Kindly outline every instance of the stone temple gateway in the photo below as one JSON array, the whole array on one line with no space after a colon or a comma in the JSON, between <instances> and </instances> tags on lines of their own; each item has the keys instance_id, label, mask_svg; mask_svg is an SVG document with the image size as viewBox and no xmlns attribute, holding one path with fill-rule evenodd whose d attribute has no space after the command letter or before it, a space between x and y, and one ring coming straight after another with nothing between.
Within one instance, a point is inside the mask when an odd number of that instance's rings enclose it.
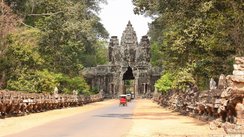
<instances>
[{"instance_id":1,"label":"stone temple gateway","mask_svg":"<svg viewBox=\"0 0 244 137\"><path fill-rule=\"evenodd\" d=\"M133 81L131 83L130 92L134 92L136 96L148 95L154 92L154 85L156 81L160 78L161 70L160 68L151 66L150 61L151 56L150 53L150 44L149 40L147 36L143 36L139 44L138 43L136 33L133 28L131 23L129 21L122 35L120 44L117 36L112 36L109 43L108 52L109 63L105 65L98 65L97 67L87 68L84 69L83 73L88 82L91 87L104 92L106 96L111 97L115 97L120 94L126 93L130 89L126 89L125 82L127 80Z\"/></svg>"}]
</instances>

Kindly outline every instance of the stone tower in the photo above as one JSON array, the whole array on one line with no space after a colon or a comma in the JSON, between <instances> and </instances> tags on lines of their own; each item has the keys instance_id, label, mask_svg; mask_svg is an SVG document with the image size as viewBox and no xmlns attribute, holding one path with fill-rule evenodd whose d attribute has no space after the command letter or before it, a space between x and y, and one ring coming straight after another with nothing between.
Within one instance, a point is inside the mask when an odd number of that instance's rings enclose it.
<instances>
[{"instance_id":1,"label":"stone tower","mask_svg":"<svg viewBox=\"0 0 244 137\"><path fill-rule=\"evenodd\" d=\"M139 44L138 43L136 33L133 28L131 23L129 21L122 35L120 44L117 36L112 36L110 40L108 50L109 64L105 65L100 65L94 68L89 68L85 69L83 73L92 87L97 87L102 90L109 95L116 95L120 94L125 93L126 89L125 88L125 80L133 80L133 85L134 93L137 95L151 94L154 90L154 84L156 80L160 77L161 70L158 68L153 68L150 63L150 44L149 40L147 36L143 36Z\"/></svg>"}]
</instances>

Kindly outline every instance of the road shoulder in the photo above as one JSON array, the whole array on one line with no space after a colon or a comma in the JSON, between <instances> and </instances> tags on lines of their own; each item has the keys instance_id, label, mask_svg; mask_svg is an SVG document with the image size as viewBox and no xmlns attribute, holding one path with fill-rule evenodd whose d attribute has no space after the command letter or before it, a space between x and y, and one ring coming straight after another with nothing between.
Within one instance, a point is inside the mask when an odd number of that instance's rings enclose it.
<instances>
[{"instance_id":1,"label":"road shoulder","mask_svg":"<svg viewBox=\"0 0 244 137\"><path fill-rule=\"evenodd\" d=\"M223 129L211 130L209 128L209 124L193 118L186 116L180 115L180 113L174 112L173 112L162 107L154 103L150 100L142 99L138 100L136 100L136 105L133 116L133 125L127 136L128 137L153 137L176 136L178 137L183 136L202 137L207 136L205 137L212 136L221 136L225 134Z\"/></svg>"}]
</instances>

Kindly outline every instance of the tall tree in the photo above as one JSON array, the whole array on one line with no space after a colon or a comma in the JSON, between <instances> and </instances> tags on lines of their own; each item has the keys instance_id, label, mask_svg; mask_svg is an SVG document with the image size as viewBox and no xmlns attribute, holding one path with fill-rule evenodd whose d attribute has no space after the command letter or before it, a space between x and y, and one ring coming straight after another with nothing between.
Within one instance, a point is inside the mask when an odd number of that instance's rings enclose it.
<instances>
[{"instance_id":1,"label":"tall tree","mask_svg":"<svg viewBox=\"0 0 244 137\"><path fill-rule=\"evenodd\" d=\"M165 0L161 1L151 0L132 0L135 6L135 13L148 15L154 18L154 20L151 24L149 34L153 43L157 44L158 48L162 53L160 58L157 60L162 60L166 71L170 71L174 70L178 73L181 68L188 68L189 73L193 74L193 77L201 87L206 87L209 79L212 77L217 78L222 73L227 74L231 73L233 56L244 56L244 42L242 38L244 35L244 5L242 0L225 0L221 1L215 0Z\"/></svg>"},{"instance_id":2,"label":"tall tree","mask_svg":"<svg viewBox=\"0 0 244 137\"><path fill-rule=\"evenodd\" d=\"M108 37L108 33L100 22L100 18L96 15L100 11L99 2L106 2L102 0L87 0L83 1L71 0L3 0L2 2L9 10L12 16L6 16L10 19L13 17L21 18L19 27L18 25L16 33L8 33L3 39L7 42L2 45L7 45L10 47L6 49L6 56L2 56L0 59L8 62L8 69L4 68L0 71L7 70L9 72L6 80L8 83L8 88L16 90L28 90L36 92L40 92L42 90L51 90L51 87L60 83L63 91L67 93L76 87L81 90L83 89L87 91L87 86L80 72L83 66L94 66L98 62L104 60L100 53L105 45L101 42ZM91 64L86 64L86 61L91 55L99 61L95 61ZM4 28L7 25L12 26L11 25L1 20L0 27ZM5 26L2 27L2 22Z\"/></svg>"},{"instance_id":3,"label":"tall tree","mask_svg":"<svg viewBox=\"0 0 244 137\"><path fill-rule=\"evenodd\" d=\"M9 67L5 57L6 55L7 49L8 51L7 37L9 34L14 32L20 21L20 18L15 14L14 13L10 7L3 2L5 1L1 1L0 4L0 88L4 87L6 83L5 80L6 82L7 68Z\"/></svg>"}]
</instances>

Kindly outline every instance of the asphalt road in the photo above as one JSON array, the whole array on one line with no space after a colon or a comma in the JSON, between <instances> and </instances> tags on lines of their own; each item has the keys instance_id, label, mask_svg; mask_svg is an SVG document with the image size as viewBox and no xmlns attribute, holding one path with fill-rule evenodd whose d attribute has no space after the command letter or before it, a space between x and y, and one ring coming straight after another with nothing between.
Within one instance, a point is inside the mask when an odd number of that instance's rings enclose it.
<instances>
[{"instance_id":1,"label":"asphalt road","mask_svg":"<svg viewBox=\"0 0 244 137\"><path fill-rule=\"evenodd\" d=\"M88 112L78 114L73 116L58 120L36 127L30 129L19 133L7 136L5 137L125 137L132 125L132 120L133 110L135 107L135 102L131 102L127 104L129 105L126 107L119 106L118 103L102 108Z\"/></svg>"}]
</instances>

